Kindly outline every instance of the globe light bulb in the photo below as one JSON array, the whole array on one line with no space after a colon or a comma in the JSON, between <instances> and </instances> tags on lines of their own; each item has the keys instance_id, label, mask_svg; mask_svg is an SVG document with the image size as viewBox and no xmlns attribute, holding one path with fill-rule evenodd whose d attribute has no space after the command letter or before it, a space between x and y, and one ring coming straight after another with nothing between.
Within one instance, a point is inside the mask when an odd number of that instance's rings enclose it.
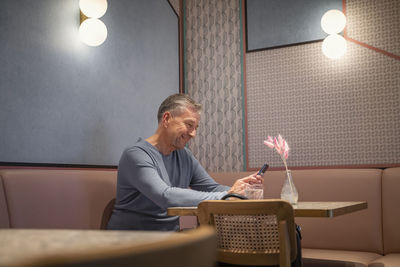
<instances>
[{"instance_id":1,"label":"globe light bulb","mask_svg":"<svg viewBox=\"0 0 400 267\"><path fill-rule=\"evenodd\" d=\"M342 32L346 24L346 18L344 14L340 11L335 9L336 10L330 10L328 11L322 16L321 21L321 26L324 31L329 34L336 34Z\"/></svg>"},{"instance_id":2,"label":"globe light bulb","mask_svg":"<svg viewBox=\"0 0 400 267\"><path fill-rule=\"evenodd\" d=\"M336 34L332 34L325 38L323 42L322 43L322 51L324 55L331 59L337 59L339 58L346 52L347 46L346 40L340 35Z\"/></svg>"},{"instance_id":3,"label":"globe light bulb","mask_svg":"<svg viewBox=\"0 0 400 267\"><path fill-rule=\"evenodd\" d=\"M92 18L84 20L80 26L79 31L80 38L82 42L90 46L98 46L100 45L106 40L107 36L107 30L106 26L101 20L93 18Z\"/></svg>"},{"instance_id":4,"label":"globe light bulb","mask_svg":"<svg viewBox=\"0 0 400 267\"><path fill-rule=\"evenodd\" d=\"M102 17L105 13L107 9L107 0L80 0L79 2L79 6L81 11L86 17L91 18L98 18Z\"/></svg>"}]
</instances>

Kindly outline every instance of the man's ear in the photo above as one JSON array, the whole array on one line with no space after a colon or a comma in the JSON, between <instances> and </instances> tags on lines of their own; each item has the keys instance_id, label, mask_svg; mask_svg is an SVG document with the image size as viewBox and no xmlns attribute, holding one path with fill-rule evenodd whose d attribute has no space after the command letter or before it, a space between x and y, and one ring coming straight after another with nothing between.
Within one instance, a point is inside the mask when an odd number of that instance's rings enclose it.
<instances>
[{"instance_id":1,"label":"man's ear","mask_svg":"<svg viewBox=\"0 0 400 267\"><path fill-rule=\"evenodd\" d=\"M162 123L163 127L167 128L170 121L172 117L171 113L167 111L165 112L164 113L162 117Z\"/></svg>"}]
</instances>

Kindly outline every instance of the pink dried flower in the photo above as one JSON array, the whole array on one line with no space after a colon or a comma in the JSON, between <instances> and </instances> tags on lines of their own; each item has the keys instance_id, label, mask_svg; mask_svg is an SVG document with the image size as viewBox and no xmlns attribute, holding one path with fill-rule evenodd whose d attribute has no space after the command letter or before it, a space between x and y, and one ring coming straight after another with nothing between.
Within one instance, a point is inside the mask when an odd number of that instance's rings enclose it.
<instances>
[{"instance_id":1,"label":"pink dried flower","mask_svg":"<svg viewBox=\"0 0 400 267\"><path fill-rule=\"evenodd\" d=\"M274 147L274 142L271 136L268 136L268 139L264 141L264 144L268 146L269 148L273 149Z\"/></svg>"},{"instance_id":2,"label":"pink dried flower","mask_svg":"<svg viewBox=\"0 0 400 267\"><path fill-rule=\"evenodd\" d=\"M280 134L279 133L278 137L274 137L268 136L267 140L264 141L264 144L268 146L269 148L274 149L275 149L280 156L285 166L286 170L288 170L287 166L286 161L288 158L290 149L288 144Z\"/></svg>"}]
</instances>

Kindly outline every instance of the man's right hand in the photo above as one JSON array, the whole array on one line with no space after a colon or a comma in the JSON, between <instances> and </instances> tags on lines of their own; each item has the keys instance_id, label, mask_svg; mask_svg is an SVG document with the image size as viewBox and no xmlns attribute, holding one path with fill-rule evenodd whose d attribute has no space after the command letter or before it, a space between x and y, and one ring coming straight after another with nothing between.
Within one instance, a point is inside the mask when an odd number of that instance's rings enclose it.
<instances>
[{"instance_id":1,"label":"man's right hand","mask_svg":"<svg viewBox=\"0 0 400 267\"><path fill-rule=\"evenodd\" d=\"M262 176L256 174L258 173L255 173L251 175L237 180L228 192L228 194L230 194L234 193L244 195L244 191L248 184L263 184L264 181L262 177Z\"/></svg>"}]
</instances>

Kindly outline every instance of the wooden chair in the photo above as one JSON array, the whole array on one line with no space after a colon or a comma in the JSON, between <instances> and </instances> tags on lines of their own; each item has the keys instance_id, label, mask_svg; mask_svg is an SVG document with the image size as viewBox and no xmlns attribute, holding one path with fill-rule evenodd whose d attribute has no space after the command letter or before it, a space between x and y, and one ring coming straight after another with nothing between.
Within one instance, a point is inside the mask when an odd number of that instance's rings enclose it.
<instances>
[{"instance_id":1,"label":"wooden chair","mask_svg":"<svg viewBox=\"0 0 400 267\"><path fill-rule=\"evenodd\" d=\"M102 218L100 226L101 231L102 230L106 230L107 228L108 223L111 217L116 200L115 198L114 198L110 200L106 206L103 212Z\"/></svg>"},{"instance_id":2,"label":"wooden chair","mask_svg":"<svg viewBox=\"0 0 400 267\"><path fill-rule=\"evenodd\" d=\"M215 230L211 227L201 227L194 230L172 234L169 238L142 245L136 244L129 245L122 248L108 248L86 250L74 253L61 253L54 255L36 258L15 267L114 267L126 267L130 266L151 267L157 266L170 267L185 267L189 266L200 267L214 267L216 260L216 247Z\"/></svg>"},{"instance_id":3,"label":"wooden chair","mask_svg":"<svg viewBox=\"0 0 400 267\"><path fill-rule=\"evenodd\" d=\"M224 263L242 265L271 265L290 266L292 261L294 261L297 255L294 216L294 212L292 207L288 202L280 200L238 200L234 201L216 200L202 201L198 206L198 217L200 225L211 225L215 227L217 236L217 261Z\"/></svg>"}]
</instances>

